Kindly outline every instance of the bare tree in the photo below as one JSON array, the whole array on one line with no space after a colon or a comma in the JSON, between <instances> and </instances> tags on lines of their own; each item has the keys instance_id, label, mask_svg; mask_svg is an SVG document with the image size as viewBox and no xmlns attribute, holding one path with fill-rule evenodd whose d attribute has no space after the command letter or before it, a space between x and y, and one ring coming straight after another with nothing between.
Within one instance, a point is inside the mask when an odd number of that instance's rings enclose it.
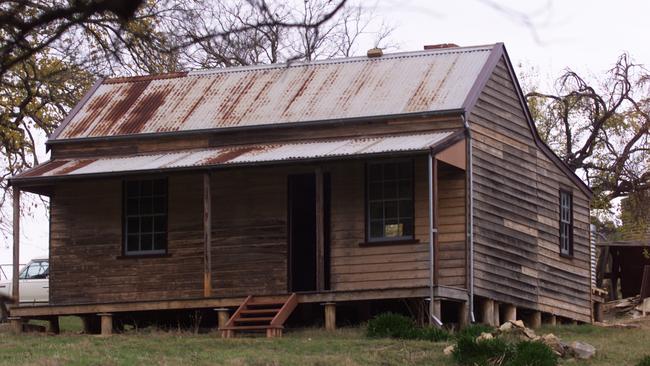
<instances>
[{"instance_id":1,"label":"bare tree","mask_svg":"<svg viewBox=\"0 0 650 366\"><path fill-rule=\"evenodd\" d=\"M650 126L650 74L643 66L633 63L628 54L623 54L603 79L599 81L588 81L570 69L557 80L555 93L529 92L527 98L540 134L571 169L586 178L596 196L594 208L608 208L613 199L626 196L632 193L650 189L650 162L648 133Z\"/></svg>"}]
</instances>

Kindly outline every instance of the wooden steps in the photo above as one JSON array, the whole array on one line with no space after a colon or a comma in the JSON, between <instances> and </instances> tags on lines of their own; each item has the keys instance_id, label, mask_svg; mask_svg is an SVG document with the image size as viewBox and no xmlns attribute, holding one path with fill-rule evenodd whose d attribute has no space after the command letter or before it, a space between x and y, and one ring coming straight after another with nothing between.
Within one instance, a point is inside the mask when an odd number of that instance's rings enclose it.
<instances>
[{"instance_id":1,"label":"wooden steps","mask_svg":"<svg viewBox=\"0 0 650 366\"><path fill-rule=\"evenodd\" d=\"M281 302L276 299L271 299L260 297L248 296L229 320L224 327L219 328L223 338L230 338L235 337L237 333L245 333L266 332L266 337L281 337L284 328L284 324L298 304L296 294L293 293Z\"/></svg>"}]
</instances>

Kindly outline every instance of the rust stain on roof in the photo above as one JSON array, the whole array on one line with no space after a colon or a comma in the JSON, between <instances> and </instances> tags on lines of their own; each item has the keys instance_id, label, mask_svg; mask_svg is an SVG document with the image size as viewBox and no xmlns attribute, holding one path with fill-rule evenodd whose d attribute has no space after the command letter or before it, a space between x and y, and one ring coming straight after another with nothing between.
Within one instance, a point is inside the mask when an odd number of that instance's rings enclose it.
<instances>
[{"instance_id":1,"label":"rust stain on roof","mask_svg":"<svg viewBox=\"0 0 650 366\"><path fill-rule=\"evenodd\" d=\"M34 168L19 175L21 177L43 176L48 172L60 167L69 162L68 160L58 160L56 161L51 161L38 166Z\"/></svg>"},{"instance_id":2,"label":"rust stain on roof","mask_svg":"<svg viewBox=\"0 0 650 366\"><path fill-rule=\"evenodd\" d=\"M112 97L120 99L110 104L110 108L106 114L102 119L102 121L91 133L103 135L109 132L116 124L134 105L136 101L143 93L150 83L150 79L144 81L140 81L130 84L120 84L125 86L118 90L118 95ZM138 106L143 109L142 105Z\"/></svg>"},{"instance_id":3,"label":"rust stain on roof","mask_svg":"<svg viewBox=\"0 0 650 366\"><path fill-rule=\"evenodd\" d=\"M240 156L249 152L259 150L263 150L262 146L251 146L253 147L238 148L228 149L220 151L215 155L202 161L199 165L215 165L225 163L234 159Z\"/></svg>"},{"instance_id":4,"label":"rust stain on roof","mask_svg":"<svg viewBox=\"0 0 650 366\"><path fill-rule=\"evenodd\" d=\"M65 175L72 172L82 168L96 161L96 159L84 159L86 160L82 160L76 161L70 165L65 167L57 172L58 175Z\"/></svg>"},{"instance_id":5,"label":"rust stain on roof","mask_svg":"<svg viewBox=\"0 0 650 366\"><path fill-rule=\"evenodd\" d=\"M164 104L165 99L172 90L168 87L143 96L135 106L131 112L127 120L120 125L118 132L120 134L125 134L136 133L141 130L149 120L156 112L160 106Z\"/></svg>"},{"instance_id":6,"label":"rust stain on roof","mask_svg":"<svg viewBox=\"0 0 650 366\"><path fill-rule=\"evenodd\" d=\"M241 82L234 87L230 89L227 97L224 101L219 110L220 117L222 121L221 126L229 126L236 125L239 117L241 117L233 113L236 108L240 107L239 102L249 91L259 77L253 73L248 73Z\"/></svg>"},{"instance_id":7,"label":"rust stain on roof","mask_svg":"<svg viewBox=\"0 0 650 366\"><path fill-rule=\"evenodd\" d=\"M308 72L304 77L300 86L296 92L291 98L283 110L282 114L286 116L288 111L292 106L295 101L301 96L302 96L305 91L314 78L316 72L316 68L312 68Z\"/></svg>"}]
</instances>

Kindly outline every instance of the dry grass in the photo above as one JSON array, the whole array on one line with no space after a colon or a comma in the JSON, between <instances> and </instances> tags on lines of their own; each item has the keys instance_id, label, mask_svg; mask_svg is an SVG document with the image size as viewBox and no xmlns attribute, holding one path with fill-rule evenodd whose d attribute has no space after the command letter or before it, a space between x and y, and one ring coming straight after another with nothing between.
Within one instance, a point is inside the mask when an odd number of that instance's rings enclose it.
<instances>
[{"instance_id":1,"label":"dry grass","mask_svg":"<svg viewBox=\"0 0 650 366\"><path fill-rule=\"evenodd\" d=\"M225 365L229 366L340 365L346 366L367 365L452 365L453 361L441 353L447 343L433 343L425 341L407 341L384 339L367 339L359 328L343 329L330 333L317 329L308 329L289 332L282 339L249 338L222 340L214 333L196 335L191 333L142 330L105 338L78 334L80 323L72 318L62 320L63 334L58 336L38 335L28 335L16 336L0 335L0 365L126 365L139 364L162 365ZM639 329L606 329L589 326L561 326L538 330L538 334L552 332L566 341L580 340L593 344L599 350L596 358L589 362L564 362L564 364L587 365L634 365L645 355L650 354L650 327Z\"/></svg>"}]
</instances>

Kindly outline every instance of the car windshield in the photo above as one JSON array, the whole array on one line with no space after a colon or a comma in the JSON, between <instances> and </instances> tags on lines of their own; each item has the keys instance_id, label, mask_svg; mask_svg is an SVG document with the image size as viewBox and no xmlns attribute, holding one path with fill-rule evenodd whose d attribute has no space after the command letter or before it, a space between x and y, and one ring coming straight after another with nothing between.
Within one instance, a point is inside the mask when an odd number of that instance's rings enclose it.
<instances>
[{"instance_id":1,"label":"car windshield","mask_svg":"<svg viewBox=\"0 0 650 366\"><path fill-rule=\"evenodd\" d=\"M19 276L20 279L44 279L48 277L49 271L49 263L46 261L38 261L36 262L32 262L27 265L22 271Z\"/></svg>"}]
</instances>

